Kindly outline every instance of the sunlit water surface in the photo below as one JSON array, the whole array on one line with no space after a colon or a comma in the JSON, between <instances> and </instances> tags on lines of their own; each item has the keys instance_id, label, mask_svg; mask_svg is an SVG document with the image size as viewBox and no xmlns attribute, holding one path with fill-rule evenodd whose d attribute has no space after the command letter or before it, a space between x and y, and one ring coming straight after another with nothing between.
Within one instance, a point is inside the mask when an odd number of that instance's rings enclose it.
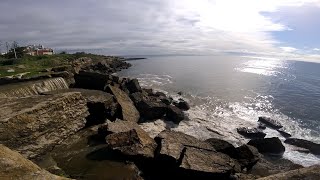
<instances>
[{"instance_id":1,"label":"sunlit water surface","mask_svg":"<svg viewBox=\"0 0 320 180\"><path fill-rule=\"evenodd\" d=\"M181 131L199 138L205 139L219 135L234 144L239 145L248 141L236 132L236 128L242 126L249 126L256 127L258 116L268 116L278 120L283 124L285 129L295 137L309 140L320 143L320 68L320 64L314 63L245 57L207 56L165 56L161 57L149 57L145 60L129 61L134 66L118 74L122 76L129 76L138 78L143 87L156 89L167 93L175 98L181 98L176 92L183 91L182 97L188 100L192 107L187 113L189 120L181 122L179 126L171 125L174 130ZM305 154L295 151L295 147L285 144L286 150L284 157L306 166L319 163L320 157L310 154ZM168 124L159 120L155 122L144 124L144 128L155 133L164 129ZM276 136L285 140L277 131L267 128L266 132L268 137Z\"/></svg>"}]
</instances>

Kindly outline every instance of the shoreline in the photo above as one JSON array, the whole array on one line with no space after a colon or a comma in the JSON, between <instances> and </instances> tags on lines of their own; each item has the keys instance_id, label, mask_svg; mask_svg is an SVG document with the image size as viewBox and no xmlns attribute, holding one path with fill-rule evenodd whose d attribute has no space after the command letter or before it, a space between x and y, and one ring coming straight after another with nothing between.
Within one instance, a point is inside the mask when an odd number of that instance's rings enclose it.
<instances>
[{"instance_id":1,"label":"shoreline","mask_svg":"<svg viewBox=\"0 0 320 180\"><path fill-rule=\"evenodd\" d=\"M202 141L185 134L168 130L160 133L153 138L138 125L145 122L152 122L157 119L164 119L171 123L178 124L185 119L185 111L191 107L184 99L175 100L163 93L141 88L137 79L121 78L111 74L122 69L130 68L130 64L122 61L116 57L101 56L102 59L94 61L84 57L72 60L66 66L53 67L48 74L26 79L18 78L20 90L10 89L6 92L2 91L2 108L8 108L16 113L10 114L5 114L5 120L10 122L17 117L21 122L25 121L24 117L37 112L40 105L26 104L21 109L34 109L29 114L10 106L8 99L17 103L23 103L27 100L38 102L42 106L39 111L54 114L59 111L66 119L60 120L58 115L48 115L57 118L53 121L69 126L64 121L71 119L72 126L63 130L62 136L54 131L60 131L61 126L51 127L52 120L39 113L35 121L30 120L34 126L33 130L26 128L23 133L12 136L14 141L16 137L23 139L17 142L7 139L2 139L0 143L4 144L38 163L47 161L47 156L58 158L65 155L55 149L67 149L77 154L76 144L82 141L83 145L79 149L89 154L78 154L83 160L83 166L87 166L90 162L85 160L87 155L103 151L104 155L113 154L117 160L131 161L130 167L123 164L118 167L125 166L125 170L134 167L132 173L135 178L153 179L157 177L168 178L165 174L157 172L158 169L151 169L150 165L159 168L168 167L161 171L174 173L174 178L192 177L197 178L201 177L205 179L209 178L218 177L223 179L238 178L242 176L253 179L301 168L303 168L289 161L271 158L270 153L280 154L285 151L281 141L273 138L256 138L264 131L257 129L238 129L240 133L253 139L247 144L236 147L221 139L214 138L210 140ZM43 128L53 130L49 133L55 137L50 142L40 142L36 135ZM55 166L59 173L47 167L50 172L60 175L61 171L67 171L66 175L72 178L76 174L70 174L71 170L60 161ZM59 78L46 83L34 84L30 87L25 88L25 81L32 84L35 80L42 81L49 78ZM10 133L19 132L26 127L21 127L17 124L12 124ZM319 146L310 142L308 150L318 154ZM93 148L84 147L85 143L82 139L92 138ZM270 126L277 125L276 120L271 121L266 118L262 122ZM303 146L300 140L293 139L290 143L299 146ZM18 82L15 78L5 79L5 82ZM273 168L273 172L260 172L266 171L265 167ZM41 129L36 124L48 121L51 123L44 123ZM67 104L68 108L58 106L61 102ZM111 161L99 155L95 158ZM76 147L69 147L64 143L68 142ZM213 164L218 160L222 163L218 166ZM172 149L171 143L180 148ZM82 122L76 122L81 116ZM29 138L30 142L25 142L25 138ZM242 156L244 152L248 153L247 156ZM52 111L51 106L56 107ZM48 141L48 137L42 136ZM207 159L203 160L204 155ZM76 128L73 123L77 124Z\"/></svg>"}]
</instances>

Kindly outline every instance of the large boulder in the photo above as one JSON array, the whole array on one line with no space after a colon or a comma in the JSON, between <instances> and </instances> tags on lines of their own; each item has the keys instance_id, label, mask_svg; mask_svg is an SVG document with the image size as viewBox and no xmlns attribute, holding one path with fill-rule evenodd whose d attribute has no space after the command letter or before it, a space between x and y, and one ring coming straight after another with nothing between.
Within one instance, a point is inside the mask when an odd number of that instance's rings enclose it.
<instances>
[{"instance_id":1,"label":"large boulder","mask_svg":"<svg viewBox=\"0 0 320 180\"><path fill-rule=\"evenodd\" d=\"M145 120L151 120L158 119L163 118L167 110L167 105L160 101L156 98L150 97L143 97L141 101L138 102L136 106L140 113L142 118Z\"/></svg>"},{"instance_id":2,"label":"large boulder","mask_svg":"<svg viewBox=\"0 0 320 180\"><path fill-rule=\"evenodd\" d=\"M69 178L66 178L54 175L42 169L31 161L25 158L20 154L0 144L0 178L3 179L28 179L41 180L45 179L56 180L66 180Z\"/></svg>"},{"instance_id":3,"label":"large boulder","mask_svg":"<svg viewBox=\"0 0 320 180\"><path fill-rule=\"evenodd\" d=\"M209 143L199 140L193 137L180 132L165 130L158 135L155 139L158 144L158 148L156 152L156 156L157 164L161 164L165 168L170 169L166 171L169 171L176 178L205 179L218 178L228 178L231 173L240 171L240 165L235 161L227 155L216 151Z\"/></svg>"},{"instance_id":4,"label":"large boulder","mask_svg":"<svg viewBox=\"0 0 320 180\"><path fill-rule=\"evenodd\" d=\"M317 144L313 142L307 140L295 138L289 138L285 140L284 143L290 144L295 146L300 147L307 149L312 153L318 155L320 155L320 144Z\"/></svg>"},{"instance_id":5,"label":"large boulder","mask_svg":"<svg viewBox=\"0 0 320 180\"><path fill-rule=\"evenodd\" d=\"M184 119L184 113L178 108L174 106L169 105L167 110L166 115L167 120L171 121L177 124Z\"/></svg>"},{"instance_id":6,"label":"large boulder","mask_svg":"<svg viewBox=\"0 0 320 180\"><path fill-rule=\"evenodd\" d=\"M285 148L282 143L278 137L271 137L273 138L255 139L251 140L248 142L248 146L249 145L256 147L259 151L261 153L280 154L283 154L285 150Z\"/></svg>"},{"instance_id":7,"label":"large boulder","mask_svg":"<svg viewBox=\"0 0 320 180\"><path fill-rule=\"evenodd\" d=\"M184 153L180 167L180 173L184 174L191 179L207 179L216 178L223 179L228 178L231 174L235 172L235 168L238 164L228 156L222 153L196 148L191 147L187 147Z\"/></svg>"},{"instance_id":8,"label":"large boulder","mask_svg":"<svg viewBox=\"0 0 320 180\"><path fill-rule=\"evenodd\" d=\"M132 79L128 81L125 85L127 89L128 89L130 93L141 92L142 90L137 79Z\"/></svg>"},{"instance_id":9,"label":"large boulder","mask_svg":"<svg viewBox=\"0 0 320 180\"><path fill-rule=\"evenodd\" d=\"M134 104L128 95L123 91L119 88L115 86L108 85L107 88L108 89L107 91L111 92L115 97L117 102L120 104L121 108L122 115L122 119L125 120L134 122L138 122L140 118L140 114L139 112L134 105Z\"/></svg>"},{"instance_id":10,"label":"large boulder","mask_svg":"<svg viewBox=\"0 0 320 180\"><path fill-rule=\"evenodd\" d=\"M216 150L216 151L221 152L225 154L230 155L236 154L236 152L237 152L235 147L230 143L226 141L220 139L214 138L210 138L204 141L208 143Z\"/></svg>"},{"instance_id":11,"label":"large boulder","mask_svg":"<svg viewBox=\"0 0 320 180\"><path fill-rule=\"evenodd\" d=\"M173 103L174 105L182 110L186 111L190 109L190 107L189 103L182 99L177 100L179 101L174 101Z\"/></svg>"},{"instance_id":12,"label":"large boulder","mask_svg":"<svg viewBox=\"0 0 320 180\"><path fill-rule=\"evenodd\" d=\"M249 145L245 145L245 144L241 146L236 148L236 153L232 154L230 154L231 157L237 160L240 164L242 168L247 168L247 170L251 169L259 160L260 159L260 155L258 151L255 147Z\"/></svg>"},{"instance_id":13,"label":"large boulder","mask_svg":"<svg viewBox=\"0 0 320 180\"><path fill-rule=\"evenodd\" d=\"M6 98L0 99L0 143L20 152L23 156L30 158L34 158L47 152L53 148L57 144L67 137L73 134L84 127L85 127L86 119L89 113L87 108L86 101L80 93L76 92L72 92L68 93L63 93L54 95L40 96L36 96L25 98Z\"/></svg>"},{"instance_id":14,"label":"large boulder","mask_svg":"<svg viewBox=\"0 0 320 180\"><path fill-rule=\"evenodd\" d=\"M263 131L257 128L247 127L239 127L241 128L237 128L237 132L242 135L249 138L264 138L266 135Z\"/></svg>"},{"instance_id":15,"label":"large boulder","mask_svg":"<svg viewBox=\"0 0 320 180\"><path fill-rule=\"evenodd\" d=\"M117 119L113 122L109 121L109 120L105 123L101 125L100 126L98 129L98 133L104 137L110 134L116 133L125 132L129 131L133 129L141 129L137 123L129 121L125 121L118 119Z\"/></svg>"},{"instance_id":16,"label":"large boulder","mask_svg":"<svg viewBox=\"0 0 320 180\"><path fill-rule=\"evenodd\" d=\"M158 159L165 161L169 162L167 163L177 164L183 151L186 147L194 147L199 149L203 149L212 151L216 151L214 149L209 143L201 141L196 138L186 134L179 132L167 130L160 132L160 134L156 137L155 138L156 142L158 143L160 148L158 150L157 154L156 154Z\"/></svg>"},{"instance_id":17,"label":"large boulder","mask_svg":"<svg viewBox=\"0 0 320 180\"><path fill-rule=\"evenodd\" d=\"M106 136L106 141L109 147L114 150L119 151L123 154L129 156L136 156L146 158L153 158L154 156L154 152L157 146L156 142L143 130L139 128L136 128L131 130L123 132L115 133Z\"/></svg>"},{"instance_id":18,"label":"large boulder","mask_svg":"<svg viewBox=\"0 0 320 180\"><path fill-rule=\"evenodd\" d=\"M259 117L258 121L263 123L270 127L275 129L279 129L283 127L279 121L272 119L271 118L262 116L263 117Z\"/></svg>"},{"instance_id":19,"label":"large boulder","mask_svg":"<svg viewBox=\"0 0 320 180\"><path fill-rule=\"evenodd\" d=\"M259 180L302 180L300 179L309 180L318 180L320 176L320 165L316 165L308 167L307 167L289 171L277 174L276 174L262 178L259 178Z\"/></svg>"},{"instance_id":20,"label":"large boulder","mask_svg":"<svg viewBox=\"0 0 320 180\"><path fill-rule=\"evenodd\" d=\"M75 79L75 83L74 87L77 88L90 89L97 90L101 90L103 91L107 82L109 78L110 77L106 74L101 73L97 72L81 71L77 74L75 74L74 79Z\"/></svg>"}]
</instances>

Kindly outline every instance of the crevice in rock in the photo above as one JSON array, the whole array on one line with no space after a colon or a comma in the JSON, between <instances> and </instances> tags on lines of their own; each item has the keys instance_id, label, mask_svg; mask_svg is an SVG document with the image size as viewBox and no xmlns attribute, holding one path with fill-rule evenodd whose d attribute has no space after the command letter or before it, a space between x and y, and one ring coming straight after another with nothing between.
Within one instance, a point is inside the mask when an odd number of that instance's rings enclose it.
<instances>
[{"instance_id":1,"label":"crevice in rock","mask_svg":"<svg viewBox=\"0 0 320 180\"><path fill-rule=\"evenodd\" d=\"M88 110L90 114L88 117L87 115L85 127L89 127L95 125L101 124L104 123L107 117L107 114L105 109L105 105L102 103L92 103L88 102L87 104Z\"/></svg>"},{"instance_id":2,"label":"crevice in rock","mask_svg":"<svg viewBox=\"0 0 320 180\"><path fill-rule=\"evenodd\" d=\"M181 152L180 155L180 156L177 162L177 165L180 166L185 155L187 148L188 147L184 147Z\"/></svg>"}]
</instances>

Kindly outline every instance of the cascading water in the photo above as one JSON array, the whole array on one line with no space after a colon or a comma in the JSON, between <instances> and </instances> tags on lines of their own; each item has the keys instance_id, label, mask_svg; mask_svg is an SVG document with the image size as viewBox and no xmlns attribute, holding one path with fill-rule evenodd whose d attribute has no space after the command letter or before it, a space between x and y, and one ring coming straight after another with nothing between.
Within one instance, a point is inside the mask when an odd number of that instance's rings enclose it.
<instances>
[{"instance_id":1,"label":"cascading water","mask_svg":"<svg viewBox=\"0 0 320 180\"><path fill-rule=\"evenodd\" d=\"M37 81L33 82L29 82L13 84L2 86L0 86L0 97L25 97L29 96L38 95L45 92L48 92L56 90L67 89L69 88L67 83L66 82L64 78L58 77L59 78L54 78Z\"/></svg>"}]
</instances>

